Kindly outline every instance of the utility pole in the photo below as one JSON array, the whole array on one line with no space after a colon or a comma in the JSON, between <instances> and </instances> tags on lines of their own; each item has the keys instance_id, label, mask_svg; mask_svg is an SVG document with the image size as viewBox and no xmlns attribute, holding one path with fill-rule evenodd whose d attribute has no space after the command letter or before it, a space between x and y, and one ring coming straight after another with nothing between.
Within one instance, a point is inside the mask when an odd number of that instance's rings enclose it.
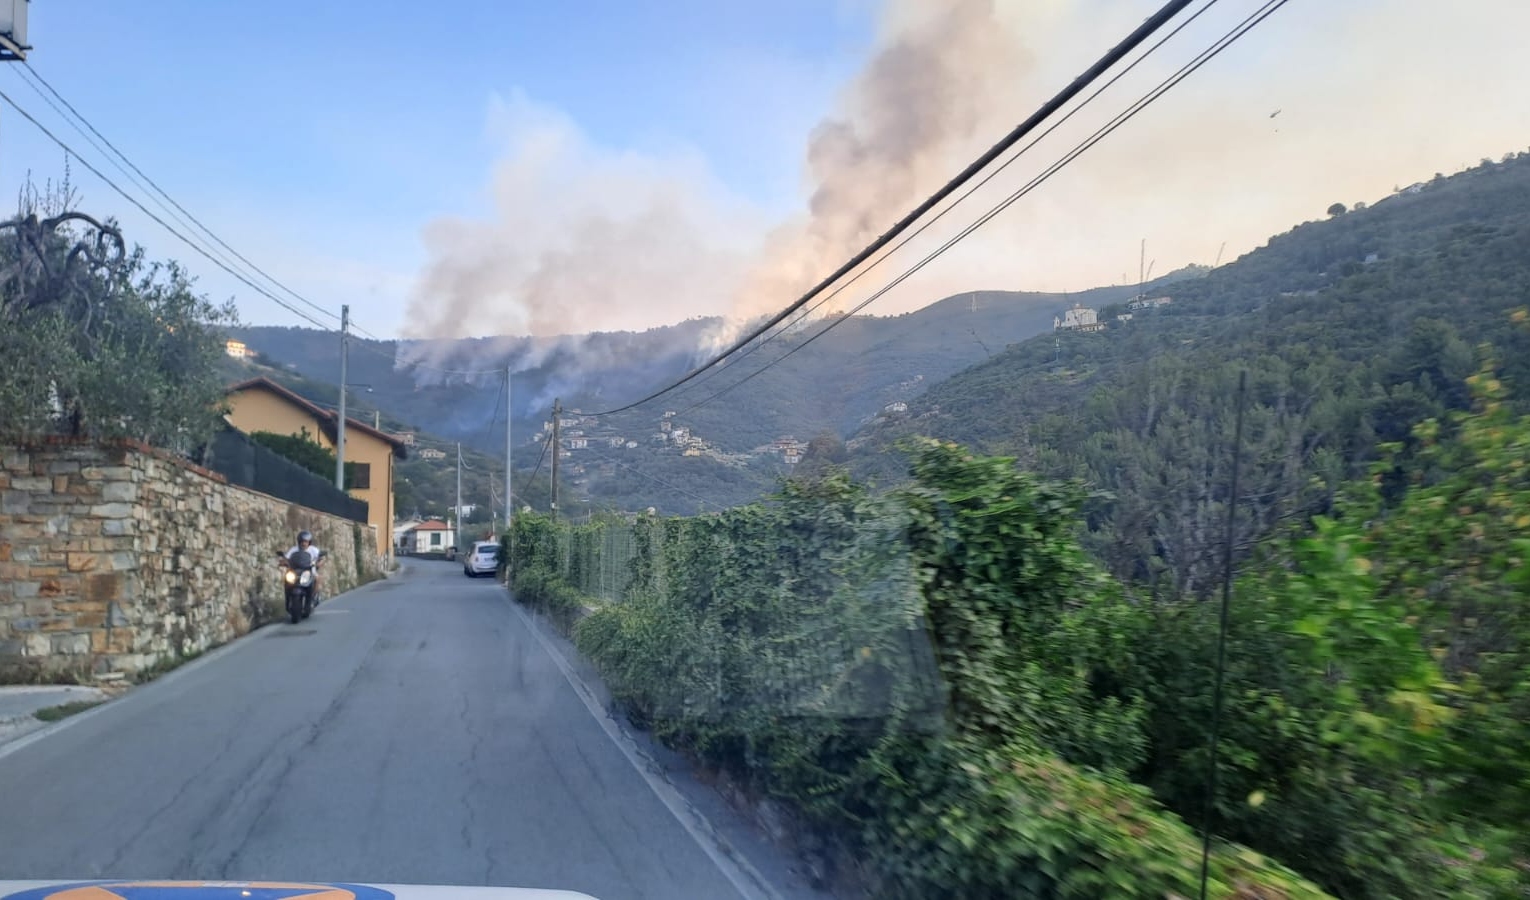
<instances>
[{"instance_id":1,"label":"utility pole","mask_svg":"<svg viewBox=\"0 0 1530 900\"><path fill-rule=\"evenodd\" d=\"M550 508L553 518L557 519L558 505L558 478L559 458L561 454L560 426L561 414L561 402L556 397L553 412L553 431L552 440L553 457L551 467L551 499Z\"/></svg>"},{"instance_id":2,"label":"utility pole","mask_svg":"<svg viewBox=\"0 0 1530 900\"><path fill-rule=\"evenodd\" d=\"M338 490L344 490L344 475L347 377L348 335L348 305L342 305L341 330L341 367L336 446L336 464L335 485Z\"/></svg>"},{"instance_id":3,"label":"utility pole","mask_svg":"<svg viewBox=\"0 0 1530 900\"><path fill-rule=\"evenodd\" d=\"M454 517L454 527L457 532L455 538L458 546L461 546L461 529L462 507L461 484L461 470L462 462L460 441L456 444L457 452L456 495L456 503Z\"/></svg>"},{"instance_id":4,"label":"utility pole","mask_svg":"<svg viewBox=\"0 0 1530 900\"><path fill-rule=\"evenodd\" d=\"M512 468L508 458L515 445L511 438L509 431L516 412L516 393L511 387L509 376L511 368L507 362L505 368L505 531L509 531L509 523L516 507L516 500L509 492L509 472Z\"/></svg>"}]
</instances>

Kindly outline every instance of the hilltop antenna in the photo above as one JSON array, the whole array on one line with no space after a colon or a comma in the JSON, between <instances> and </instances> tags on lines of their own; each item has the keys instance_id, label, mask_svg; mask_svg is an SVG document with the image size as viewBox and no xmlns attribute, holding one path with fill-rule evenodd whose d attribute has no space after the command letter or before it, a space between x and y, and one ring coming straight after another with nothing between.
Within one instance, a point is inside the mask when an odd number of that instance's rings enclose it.
<instances>
[{"instance_id":1,"label":"hilltop antenna","mask_svg":"<svg viewBox=\"0 0 1530 900\"><path fill-rule=\"evenodd\" d=\"M1219 264L1227 243L1224 241L1218 251L1212 269L1216 268Z\"/></svg>"}]
</instances>

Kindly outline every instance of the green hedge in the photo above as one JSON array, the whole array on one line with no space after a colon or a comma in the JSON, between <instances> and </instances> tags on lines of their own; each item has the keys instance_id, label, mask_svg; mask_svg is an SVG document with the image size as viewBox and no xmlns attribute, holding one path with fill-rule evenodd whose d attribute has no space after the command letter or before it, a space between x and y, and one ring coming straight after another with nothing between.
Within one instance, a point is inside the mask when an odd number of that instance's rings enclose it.
<instances>
[{"instance_id":1,"label":"green hedge","mask_svg":"<svg viewBox=\"0 0 1530 900\"><path fill-rule=\"evenodd\" d=\"M1195 895L1201 843L1193 831L1124 775L1145 759L1147 710L1137 658L1151 621L1089 562L1072 534L1081 492L1031 479L1006 460L975 459L952 445L931 443L918 452L915 486L875 499L840 475L786 485L774 502L695 518L565 525L537 516L519 516L507 541L516 597L573 621L576 642L635 720L669 743L787 803L870 868L884 897L1078 897ZM1214 896L1315 897L1323 892L1273 861L1242 847L1219 842L1211 871Z\"/></svg>"}]
</instances>

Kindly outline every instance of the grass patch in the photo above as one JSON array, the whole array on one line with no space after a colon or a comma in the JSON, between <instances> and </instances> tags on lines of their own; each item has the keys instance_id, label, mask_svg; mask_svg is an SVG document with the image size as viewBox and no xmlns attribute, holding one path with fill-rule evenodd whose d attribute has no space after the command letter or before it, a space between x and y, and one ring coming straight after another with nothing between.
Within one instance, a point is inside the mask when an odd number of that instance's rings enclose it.
<instances>
[{"instance_id":1,"label":"grass patch","mask_svg":"<svg viewBox=\"0 0 1530 900\"><path fill-rule=\"evenodd\" d=\"M209 647L205 650L196 650L184 655L168 654L160 657L152 664L138 671L133 677L134 682L142 684L151 681L175 669L200 657L213 648Z\"/></svg>"},{"instance_id":2,"label":"grass patch","mask_svg":"<svg viewBox=\"0 0 1530 900\"><path fill-rule=\"evenodd\" d=\"M45 722L54 722L79 713L106 702L104 699L74 701L37 710L33 714L35 718Z\"/></svg>"}]
</instances>

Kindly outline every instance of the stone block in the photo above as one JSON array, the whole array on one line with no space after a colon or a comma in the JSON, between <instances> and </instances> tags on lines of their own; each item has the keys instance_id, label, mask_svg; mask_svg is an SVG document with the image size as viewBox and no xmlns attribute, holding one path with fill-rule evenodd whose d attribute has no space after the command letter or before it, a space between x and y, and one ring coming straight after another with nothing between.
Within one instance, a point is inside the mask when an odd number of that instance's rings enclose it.
<instances>
[{"instance_id":1,"label":"stone block","mask_svg":"<svg viewBox=\"0 0 1530 900\"><path fill-rule=\"evenodd\" d=\"M129 519L106 519L100 521L100 533L105 536L111 537L131 535L136 532L134 520Z\"/></svg>"},{"instance_id":2,"label":"stone block","mask_svg":"<svg viewBox=\"0 0 1530 900\"><path fill-rule=\"evenodd\" d=\"M13 489L0 492L0 514L27 514L30 510L31 494L26 491Z\"/></svg>"},{"instance_id":3,"label":"stone block","mask_svg":"<svg viewBox=\"0 0 1530 900\"><path fill-rule=\"evenodd\" d=\"M37 597L39 593L40 586L38 582L34 581L16 581L11 584L12 596L18 600L25 600Z\"/></svg>"},{"instance_id":4,"label":"stone block","mask_svg":"<svg viewBox=\"0 0 1530 900\"><path fill-rule=\"evenodd\" d=\"M105 524L116 520L104 520L85 517L77 517L69 520L68 528L70 535L92 538L101 535Z\"/></svg>"},{"instance_id":5,"label":"stone block","mask_svg":"<svg viewBox=\"0 0 1530 900\"><path fill-rule=\"evenodd\" d=\"M124 502L111 502L90 506L89 515L101 518L126 518L132 515L134 510L132 504Z\"/></svg>"},{"instance_id":6,"label":"stone block","mask_svg":"<svg viewBox=\"0 0 1530 900\"><path fill-rule=\"evenodd\" d=\"M101 632L96 632L103 635L103 649L98 651L94 650L94 636L92 642L94 652L123 653L132 651L134 644L134 635L132 630L127 628L116 628Z\"/></svg>"},{"instance_id":7,"label":"stone block","mask_svg":"<svg viewBox=\"0 0 1530 900\"><path fill-rule=\"evenodd\" d=\"M62 596L64 592L62 581L56 577L48 577L42 579L39 585L39 597L51 598Z\"/></svg>"},{"instance_id":8,"label":"stone block","mask_svg":"<svg viewBox=\"0 0 1530 900\"><path fill-rule=\"evenodd\" d=\"M139 559L137 554L130 551L119 551L111 553L109 558L111 570L120 572L134 570L139 567Z\"/></svg>"},{"instance_id":9,"label":"stone block","mask_svg":"<svg viewBox=\"0 0 1530 900\"><path fill-rule=\"evenodd\" d=\"M28 634L23 637L23 656L32 657L41 657L50 655L52 646L51 635L39 632Z\"/></svg>"},{"instance_id":10,"label":"stone block","mask_svg":"<svg viewBox=\"0 0 1530 900\"><path fill-rule=\"evenodd\" d=\"M12 619L10 625L12 632L18 634L37 631L40 627L40 619L36 617L27 616L18 618Z\"/></svg>"},{"instance_id":11,"label":"stone block","mask_svg":"<svg viewBox=\"0 0 1530 900\"><path fill-rule=\"evenodd\" d=\"M81 463L76 460L63 459L53 461L48 464L47 469L48 474L53 475L67 475L81 472Z\"/></svg>"},{"instance_id":12,"label":"stone block","mask_svg":"<svg viewBox=\"0 0 1530 900\"><path fill-rule=\"evenodd\" d=\"M69 552L67 556L67 567L69 571L78 573L92 571L98 568L102 562L95 554L87 552Z\"/></svg>"},{"instance_id":13,"label":"stone block","mask_svg":"<svg viewBox=\"0 0 1530 900\"><path fill-rule=\"evenodd\" d=\"M13 546L10 542L0 541L0 562L9 562L12 560Z\"/></svg>"},{"instance_id":14,"label":"stone block","mask_svg":"<svg viewBox=\"0 0 1530 900\"><path fill-rule=\"evenodd\" d=\"M19 449L9 448L0 451L0 468L13 471L30 468L30 458L28 453Z\"/></svg>"},{"instance_id":15,"label":"stone block","mask_svg":"<svg viewBox=\"0 0 1530 900\"><path fill-rule=\"evenodd\" d=\"M104 610L95 610L91 611L83 611L75 614L74 619L77 628L86 629L103 628L106 623L106 614Z\"/></svg>"},{"instance_id":16,"label":"stone block","mask_svg":"<svg viewBox=\"0 0 1530 900\"><path fill-rule=\"evenodd\" d=\"M125 502L129 503L138 501L140 496L138 486L130 482L109 482L102 485L100 492L101 499L107 503Z\"/></svg>"},{"instance_id":17,"label":"stone block","mask_svg":"<svg viewBox=\"0 0 1530 900\"><path fill-rule=\"evenodd\" d=\"M11 638L7 639L0 639L0 658L11 657L19 657L23 655L24 651L24 643L22 639L16 638Z\"/></svg>"},{"instance_id":18,"label":"stone block","mask_svg":"<svg viewBox=\"0 0 1530 900\"><path fill-rule=\"evenodd\" d=\"M53 634L51 640L52 645L51 649L54 654L69 655L82 655L90 653L91 649L90 634L72 633L70 634Z\"/></svg>"},{"instance_id":19,"label":"stone block","mask_svg":"<svg viewBox=\"0 0 1530 900\"><path fill-rule=\"evenodd\" d=\"M39 630L49 633L55 633L74 630L74 616L64 615L55 615L55 616L40 620Z\"/></svg>"},{"instance_id":20,"label":"stone block","mask_svg":"<svg viewBox=\"0 0 1530 900\"><path fill-rule=\"evenodd\" d=\"M124 590L125 586L123 576L115 572L104 572L87 576L82 587L82 596L85 600L103 604L112 600L127 599Z\"/></svg>"},{"instance_id":21,"label":"stone block","mask_svg":"<svg viewBox=\"0 0 1530 900\"><path fill-rule=\"evenodd\" d=\"M52 491L52 483L49 477L30 475L28 476L13 476L11 488L15 490L42 493L48 493Z\"/></svg>"},{"instance_id":22,"label":"stone block","mask_svg":"<svg viewBox=\"0 0 1530 900\"><path fill-rule=\"evenodd\" d=\"M67 475L52 475L52 489L55 494L63 494L67 492L69 487L69 479Z\"/></svg>"},{"instance_id":23,"label":"stone block","mask_svg":"<svg viewBox=\"0 0 1530 900\"><path fill-rule=\"evenodd\" d=\"M0 623L21 617L25 614L24 604L18 601L8 601L4 602L0 602Z\"/></svg>"}]
</instances>

